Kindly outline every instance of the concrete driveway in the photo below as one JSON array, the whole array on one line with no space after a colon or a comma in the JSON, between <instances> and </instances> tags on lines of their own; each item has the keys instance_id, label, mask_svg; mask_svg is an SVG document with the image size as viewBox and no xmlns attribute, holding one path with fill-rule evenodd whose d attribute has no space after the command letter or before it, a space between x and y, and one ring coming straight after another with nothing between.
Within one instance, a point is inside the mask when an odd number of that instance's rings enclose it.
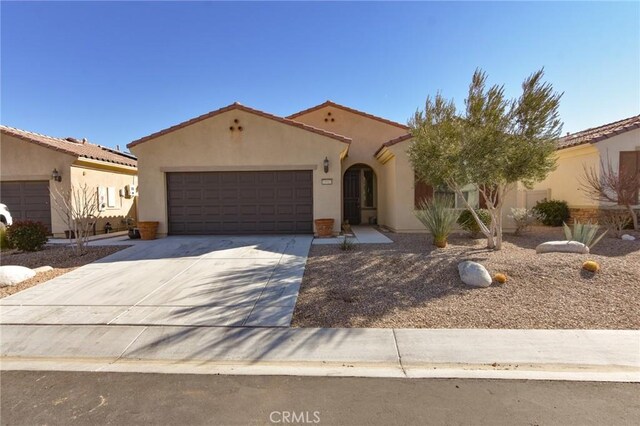
<instances>
[{"instance_id":1,"label":"concrete driveway","mask_svg":"<svg viewBox=\"0 0 640 426\"><path fill-rule=\"evenodd\" d=\"M143 242L42 284L0 300L2 324L93 324L243 326L289 326L300 287L312 236L248 236L244 237L173 237Z\"/></svg>"}]
</instances>

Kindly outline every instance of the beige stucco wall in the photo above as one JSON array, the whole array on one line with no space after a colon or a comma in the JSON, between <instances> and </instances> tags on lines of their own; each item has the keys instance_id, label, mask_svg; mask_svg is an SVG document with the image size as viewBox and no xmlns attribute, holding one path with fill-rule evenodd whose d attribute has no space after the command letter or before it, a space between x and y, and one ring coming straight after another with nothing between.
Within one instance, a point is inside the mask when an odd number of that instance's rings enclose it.
<instances>
[{"instance_id":1,"label":"beige stucco wall","mask_svg":"<svg viewBox=\"0 0 640 426\"><path fill-rule=\"evenodd\" d=\"M85 182L95 190L100 186L112 186L119 185L125 182L130 183L135 177L136 169L95 160L82 159L44 147L10 136L2 134L0 138L0 181L49 181L52 197L59 193L64 194L68 192L72 184L76 186ZM50 200L51 208L52 233L57 237L64 236L64 231L68 228L60 216L54 198ZM125 211L130 212L133 205L133 199L122 202L112 213L120 214ZM58 170L62 177L62 182L51 181L51 175L54 168Z\"/></svg>"},{"instance_id":2,"label":"beige stucco wall","mask_svg":"<svg viewBox=\"0 0 640 426\"><path fill-rule=\"evenodd\" d=\"M597 148L590 144L586 144L557 151L556 158L557 168L548 175L546 179L534 185L533 190L547 190L551 199L564 200L572 207L581 208L591 207L597 204L585 196L584 192L580 190L580 178L584 172L584 166L599 168L599 153Z\"/></svg>"},{"instance_id":3,"label":"beige stucco wall","mask_svg":"<svg viewBox=\"0 0 640 426\"><path fill-rule=\"evenodd\" d=\"M10 136L1 133L0 138L0 181L49 181L50 189L55 195L56 189L62 193L68 191L71 179L69 170L76 157L40 146L33 143ZM58 237L67 227L55 211L55 205L52 198L51 203L52 233ZM61 173L62 179L59 183L50 179L54 168Z\"/></svg>"},{"instance_id":4,"label":"beige stucco wall","mask_svg":"<svg viewBox=\"0 0 640 426\"><path fill-rule=\"evenodd\" d=\"M408 133L406 129L339 108L331 106L324 107L295 117L294 120L300 122L351 138L352 142L348 156L342 163L342 174L346 172L348 168L356 164L364 164L371 167L376 175L377 183L377 211L363 210L362 214L363 224L367 224L369 216L376 215L378 223L384 225L389 222L389 217L393 208L393 203L389 197L389 192L382 189L394 184L388 181L392 176L385 172L382 165L373 156L383 143Z\"/></svg>"},{"instance_id":5,"label":"beige stucco wall","mask_svg":"<svg viewBox=\"0 0 640 426\"><path fill-rule=\"evenodd\" d=\"M160 221L158 235L167 235L167 206L165 173L175 171L278 170L313 170L313 206L314 218L333 218L335 222L334 232L339 232L341 220L341 156L349 146L344 142L241 110L231 110L157 137L152 140L131 147L131 151L138 157L139 177L139 196L138 205L139 221ZM329 172L325 173L322 166L326 156L330 161ZM333 179L332 185L322 185L321 179ZM230 126L242 126L244 131L230 130ZM234 123L235 118L240 122Z\"/></svg>"},{"instance_id":6,"label":"beige stucco wall","mask_svg":"<svg viewBox=\"0 0 640 426\"><path fill-rule=\"evenodd\" d=\"M80 188L85 185L89 187L91 191L97 191L97 187L113 187L116 195L115 200L115 207L111 207L105 206L104 210L100 212L96 224L97 233L103 233L105 223L109 221L114 231L126 229L126 224L122 221L128 216L135 218L136 214L135 207L135 198L128 198L124 196L120 196L120 190L124 191L125 185L133 185L137 186L137 181L136 170L103 170L95 168L92 163L81 160L72 165L70 171L73 184L76 188Z\"/></svg>"}]
</instances>

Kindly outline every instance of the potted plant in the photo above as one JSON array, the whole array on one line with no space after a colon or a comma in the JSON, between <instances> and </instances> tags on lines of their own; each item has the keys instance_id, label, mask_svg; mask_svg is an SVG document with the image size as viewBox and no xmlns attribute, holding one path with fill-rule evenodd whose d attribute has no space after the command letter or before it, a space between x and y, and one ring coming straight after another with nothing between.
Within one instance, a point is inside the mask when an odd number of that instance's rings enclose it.
<instances>
[{"instance_id":1,"label":"potted plant","mask_svg":"<svg viewBox=\"0 0 640 426\"><path fill-rule=\"evenodd\" d=\"M321 218L314 221L316 226L317 236L321 238L332 237L333 233L334 219L328 218Z\"/></svg>"},{"instance_id":2,"label":"potted plant","mask_svg":"<svg viewBox=\"0 0 640 426\"><path fill-rule=\"evenodd\" d=\"M139 231L137 227L135 227L135 219L126 216L125 221L128 231L128 235L130 239L138 239L141 237Z\"/></svg>"},{"instance_id":3,"label":"potted plant","mask_svg":"<svg viewBox=\"0 0 640 426\"><path fill-rule=\"evenodd\" d=\"M436 198L435 199L421 203L418 210L414 211L416 216L430 232L433 235L435 247L442 248L446 247L448 235L453 231L460 213L449 207L448 203L443 200Z\"/></svg>"},{"instance_id":4,"label":"potted plant","mask_svg":"<svg viewBox=\"0 0 640 426\"><path fill-rule=\"evenodd\" d=\"M158 221L138 221L138 229L142 240L152 240L156 238L157 230L159 223Z\"/></svg>"}]
</instances>

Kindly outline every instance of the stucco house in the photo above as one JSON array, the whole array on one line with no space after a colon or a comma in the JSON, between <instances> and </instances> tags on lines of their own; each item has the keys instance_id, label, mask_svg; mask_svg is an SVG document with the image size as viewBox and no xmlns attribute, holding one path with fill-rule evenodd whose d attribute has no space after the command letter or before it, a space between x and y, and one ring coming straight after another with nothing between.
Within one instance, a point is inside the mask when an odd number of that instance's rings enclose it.
<instances>
[{"instance_id":1,"label":"stucco house","mask_svg":"<svg viewBox=\"0 0 640 426\"><path fill-rule=\"evenodd\" d=\"M524 194L529 194L528 207L537 199L543 197L568 201L572 217L584 221L597 219L599 209L606 207L615 207L608 203L598 202L588 198L581 188L581 180L584 173L584 167L594 167L600 173L602 163L610 162L614 170L620 173L622 169L640 174L640 114L622 120L567 135L559 141L557 153L557 169L548 175L544 181L540 182L530 191Z\"/></svg>"},{"instance_id":2,"label":"stucco house","mask_svg":"<svg viewBox=\"0 0 640 426\"><path fill-rule=\"evenodd\" d=\"M314 233L313 220L323 218L334 218L334 232L339 232L341 224L347 220L351 225L376 223L397 232L424 231L424 226L413 216L417 201L433 195L433 188L416 181L406 152L411 136L406 125L328 101L284 118L235 103L131 142L128 146L138 159L140 185L138 211L141 220L159 222L159 234ZM479 205L479 195L469 188L467 196ZM461 207L461 202L453 197L455 205ZM510 206L515 206L515 196Z\"/></svg>"},{"instance_id":3,"label":"stucco house","mask_svg":"<svg viewBox=\"0 0 640 426\"><path fill-rule=\"evenodd\" d=\"M96 191L100 213L95 232L102 233L108 221L114 230L126 229L125 217L136 217L135 192L137 185L137 160L132 155L73 138L58 138L0 125L0 202L7 205L14 220L27 219L43 222L55 237L63 237L68 229L55 207L54 198L57 192L63 194L68 192L72 185L77 188L85 184Z\"/></svg>"}]
</instances>

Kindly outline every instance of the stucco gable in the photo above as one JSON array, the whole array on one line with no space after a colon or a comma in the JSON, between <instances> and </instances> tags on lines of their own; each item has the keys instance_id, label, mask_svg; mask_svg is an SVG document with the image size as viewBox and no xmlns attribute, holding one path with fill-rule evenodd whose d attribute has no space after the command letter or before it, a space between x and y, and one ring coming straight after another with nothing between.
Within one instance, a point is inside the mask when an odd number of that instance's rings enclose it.
<instances>
[{"instance_id":1,"label":"stucco gable","mask_svg":"<svg viewBox=\"0 0 640 426\"><path fill-rule=\"evenodd\" d=\"M178 124L133 141L127 145L130 148L151 140L194 124L230 111L239 110L278 122L290 126L296 127L300 129L321 135L348 144L352 141L350 138L320 129L308 125L251 108L247 107L237 102L227 106L210 112Z\"/></svg>"},{"instance_id":2,"label":"stucco gable","mask_svg":"<svg viewBox=\"0 0 640 426\"><path fill-rule=\"evenodd\" d=\"M327 100L323 103L304 110L300 111L288 116L287 118L295 120L314 112L331 107L364 117L368 118L372 120L405 130L409 130L409 127L403 124L368 113Z\"/></svg>"}]
</instances>

